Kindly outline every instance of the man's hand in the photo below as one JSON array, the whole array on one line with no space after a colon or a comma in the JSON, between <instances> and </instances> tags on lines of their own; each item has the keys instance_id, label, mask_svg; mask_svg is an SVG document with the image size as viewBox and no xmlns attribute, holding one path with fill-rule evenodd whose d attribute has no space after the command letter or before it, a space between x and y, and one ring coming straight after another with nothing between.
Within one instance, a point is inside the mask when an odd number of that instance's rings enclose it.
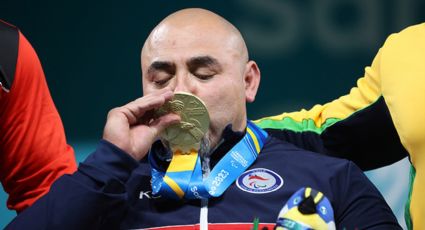
<instances>
[{"instance_id":1,"label":"man's hand","mask_svg":"<svg viewBox=\"0 0 425 230\"><path fill-rule=\"evenodd\" d=\"M140 98L121 107L115 108L108 113L107 120L104 130L103 139L109 141L131 155L131 156L137 160L142 159L147 153L152 144L163 130L170 125L180 122L180 117L175 114L167 114L158 118L153 116L153 111L172 99L174 94L169 88L166 88Z\"/></svg>"}]
</instances>

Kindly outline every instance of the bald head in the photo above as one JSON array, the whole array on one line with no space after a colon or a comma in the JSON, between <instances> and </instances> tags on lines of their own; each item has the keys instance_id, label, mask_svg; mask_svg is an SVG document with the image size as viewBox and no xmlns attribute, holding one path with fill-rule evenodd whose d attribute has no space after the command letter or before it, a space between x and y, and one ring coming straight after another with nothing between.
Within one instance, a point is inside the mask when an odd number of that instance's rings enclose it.
<instances>
[{"instance_id":1,"label":"bald head","mask_svg":"<svg viewBox=\"0 0 425 230\"><path fill-rule=\"evenodd\" d=\"M179 35L184 40L189 39L194 40L198 39L198 43L210 42L211 39L221 43L222 47L228 51L233 51L228 55L238 55L241 63L246 63L248 60L248 53L246 45L242 36L238 29L225 19L222 17L208 10L197 8L191 8L178 11L168 16L159 23L153 30L145 42L142 51L142 62L144 56L150 54L153 50L158 49L158 45L168 44L171 47L180 45L178 41L172 39Z\"/></svg>"},{"instance_id":2,"label":"bald head","mask_svg":"<svg viewBox=\"0 0 425 230\"><path fill-rule=\"evenodd\" d=\"M198 96L206 105L211 120L207 138L212 147L218 143L225 127L230 124L235 131L243 131L246 126L246 102L254 102L260 79L260 73L258 67L254 61L248 61L248 52L244 41L239 31L229 22L215 13L201 9L186 9L173 13L167 17L156 26L147 39L142 50L142 71L143 93L146 95L167 87L176 92L186 92Z\"/></svg>"}]
</instances>

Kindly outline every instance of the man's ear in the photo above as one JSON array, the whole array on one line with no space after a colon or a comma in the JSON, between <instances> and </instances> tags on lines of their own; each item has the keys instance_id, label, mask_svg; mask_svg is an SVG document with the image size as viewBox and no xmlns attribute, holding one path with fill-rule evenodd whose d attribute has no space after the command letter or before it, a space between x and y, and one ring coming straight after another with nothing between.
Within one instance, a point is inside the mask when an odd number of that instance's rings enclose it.
<instances>
[{"instance_id":1,"label":"man's ear","mask_svg":"<svg viewBox=\"0 0 425 230\"><path fill-rule=\"evenodd\" d=\"M245 87L245 91L246 101L248 102L252 102L256 99L255 98L260 82L261 74L258 66L255 61L250 61L246 64L245 71L244 79Z\"/></svg>"}]
</instances>

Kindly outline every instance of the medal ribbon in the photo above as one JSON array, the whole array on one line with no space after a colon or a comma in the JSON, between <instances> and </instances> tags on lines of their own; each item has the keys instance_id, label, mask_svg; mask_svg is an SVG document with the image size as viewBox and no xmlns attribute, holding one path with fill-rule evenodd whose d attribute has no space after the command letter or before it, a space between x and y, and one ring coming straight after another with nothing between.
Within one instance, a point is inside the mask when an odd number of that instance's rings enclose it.
<instances>
[{"instance_id":1,"label":"medal ribbon","mask_svg":"<svg viewBox=\"0 0 425 230\"><path fill-rule=\"evenodd\" d=\"M152 169L152 192L155 197L159 195L171 198L180 199L204 199L212 197L218 197L255 161L263 146L268 134L263 130L248 120L245 135L234 147L230 149L216 165L207 177L203 179L200 157L196 150L192 149L188 154L181 151L174 152L170 163L166 172L160 170L156 165L152 156L153 152L149 154L149 159Z\"/></svg>"}]
</instances>

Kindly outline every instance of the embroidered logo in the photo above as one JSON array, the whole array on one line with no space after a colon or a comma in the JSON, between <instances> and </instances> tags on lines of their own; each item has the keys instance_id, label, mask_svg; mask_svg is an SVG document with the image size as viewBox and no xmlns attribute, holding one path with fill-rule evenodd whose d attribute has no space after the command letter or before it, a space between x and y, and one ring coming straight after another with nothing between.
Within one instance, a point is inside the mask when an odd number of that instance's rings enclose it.
<instances>
[{"instance_id":1,"label":"embroidered logo","mask_svg":"<svg viewBox=\"0 0 425 230\"><path fill-rule=\"evenodd\" d=\"M273 192L279 189L283 184L283 179L276 173L268 169L262 168L255 168L245 172L237 179L236 184L238 188L246 192L260 194Z\"/></svg>"}]
</instances>

